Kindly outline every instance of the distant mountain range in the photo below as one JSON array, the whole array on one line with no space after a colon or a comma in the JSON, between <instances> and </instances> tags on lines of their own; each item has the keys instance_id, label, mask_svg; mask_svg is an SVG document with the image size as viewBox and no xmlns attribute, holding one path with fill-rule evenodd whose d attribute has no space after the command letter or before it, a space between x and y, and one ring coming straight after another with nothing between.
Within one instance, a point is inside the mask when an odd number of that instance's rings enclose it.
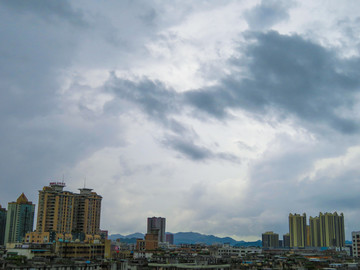
<instances>
[{"instance_id":1,"label":"distant mountain range","mask_svg":"<svg viewBox=\"0 0 360 270\"><path fill-rule=\"evenodd\" d=\"M213 235L206 235L194 232L179 232L174 234L174 244L178 245L179 244L196 244L201 243L209 245L216 244L223 244L227 243L233 246L257 246L262 247L262 242L261 240L249 242L245 241L237 241L232 238L228 237L220 238L222 237L217 237ZM136 239L144 239L144 233L135 233L127 235L115 234L111 234L108 239L115 240L120 238L121 242L130 243L136 243ZM344 242L347 244L351 244L352 242L348 240Z\"/></svg>"},{"instance_id":2,"label":"distant mountain range","mask_svg":"<svg viewBox=\"0 0 360 270\"><path fill-rule=\"evenodd\" d=\"M109 239L113 240L120 239L118 238L123 239L129 239L136 238L134 239L140 238L144 238L144 234L140 233L132 233L134 234L130 234L125 236L126 235L117 234L113 234L108 237Z\"/></svg>"},{"instance_id":3,"label":"distant mountain range","mask_svg":"<svg viewBox=\"0 0 360 270\"><path fill-rule=\"evenodd\" d=\"M206 235L194 232L179 232L174 234L174 244L178 245L179 244L197 244L202 243L207 245L218 244L223 244L227 243L233 246L261 246L262 242L260 240L252 242L241 241L237 241L232 238L228 237L220 238L222 237L217 237L213 235ZM140 238L143 239L145 234L139 233L134 233L126 236L119 234L111 234L108 239L115 240L120 238L122 242L131 243L136 243L136 239Z\"/></svg>"}]
</instances>

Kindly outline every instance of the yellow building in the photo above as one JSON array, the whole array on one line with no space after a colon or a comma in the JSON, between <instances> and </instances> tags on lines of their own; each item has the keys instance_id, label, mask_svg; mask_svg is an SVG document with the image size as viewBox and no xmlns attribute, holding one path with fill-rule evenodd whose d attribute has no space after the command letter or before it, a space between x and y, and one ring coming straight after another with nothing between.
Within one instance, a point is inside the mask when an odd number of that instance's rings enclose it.
<instances>
[{"instance_id":1,"label":"yellow building","mask_svg":"<svg viewBox=\"0 0 360 270\"><path fill-rule=\"evenodd\" d=\"M90 189L86 188L79 189L81 193L75 193L63 190L66 185L62 182L52 182L49 186L45 186L39 193L39 198L37 222L36 231L26 236L27 242L32 242L43 243L60 239L65 240L71 240L74 234L80 234L84 235L82 241L88 241L99 238L100 230L100 225L101 203L102 197Z\"/></svg>"},{"instance_id":2,"label":"yellow building","mask_svg":"<svg viewBox=\"0 0 360 270\"><path fill-rule=\"evenodd\" d=\"M321 242L320 225L320 221L319 217L311 217L311 215L309 220L310 232L310 246L315 247L321 247Z\"/></svg>"},{"instance_id":3,"label":"yellow building","mask_svg":"<svg viewBox=\"0 0 360 270\"><path fill-rule=\"evenodd\" d=\"M36 232L40 233L47 232L71 233L75 225L74 223L75 211L75 194L67 191L62 191L66 184L59 182L54 182L47 186L43 187L43 189L39 191L39 197L38 210Z\"/></svg>"},{"instance_id":4,"label":"yellow building","mask_svg":"<svg viewBox=\"0 0 360 270\"><path fill-rule=\"evenodd\" d=\"M110 247L111 249L111 241L106 239L104 243L96 242L89 243L71 242L56 242L55 249L55 253L58 257L65 258L76 258L97 259L110 258L111 256Z\"/></svg>"},{"instance_id":5,"label":"yellow building","mask_svg":"<svg viewBox=\"0 0 360 270\"><path fill-rule=\"evenodd\" d=\"M331 213L326 213L324 214L320 212L318 217L310 217L309 221L310 229L310 245L314 247L344 247L345 245L344 216L342 212L339 216L337 212Z\"/></svg>"},{"instance_id":6,"label":"yellow building","mask_svg":"<svg viewBox=\"0 0 360 270\"><path fill-rule=\"evenodd\" d=\"M344 220L344 216L342 212L339 216L337 212L331 213L324 213L324 214L320 212L318 217L313 218L314 222L313 223L313 227L310 231L314 234L314 238L318 239L318 242L314 242L314 246L327 247L345 247L345 237ZM310 219L311 221L311 216ZM310 225L311 227L311 222Z\"/></svg>"},{"instance_id":7,"label":"yellow building","mask_svg":"<svg viewBox=\"0 0 360 270\"><path fill-rule=\"evenodd\" d=\"M290 212L289 217L289 225L290 243L290 247L306 247L307 237L306 213L302 214L304 215L296 214L291 214Z\"/></svg>"},{"instance_id":8,"label":"yellow building","mask_svg":"<svg viewBox=\"0 0 360 270\"><path fill-rule=\"evenodd\" d=\"M85 188L80 189L80 194L75 194L75 201L76 205L75 210L75 223L74 227L75 231L82 232L86 234L94 235L96 234L100 234L100 225L101 203L102 197L90 189Z\"/></svg>"}]
</instances>

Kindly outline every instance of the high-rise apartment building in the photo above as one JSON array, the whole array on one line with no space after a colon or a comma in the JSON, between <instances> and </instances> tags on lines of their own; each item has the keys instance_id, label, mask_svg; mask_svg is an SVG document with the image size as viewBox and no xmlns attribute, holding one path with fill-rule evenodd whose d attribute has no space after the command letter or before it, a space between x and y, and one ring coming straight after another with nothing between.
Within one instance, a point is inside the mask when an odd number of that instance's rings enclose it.
<instances>
[{"instance_id":1,"label":"high-rise apartment building","mask_svg":"<svg viewBox=\"0 0 360 270\"><path fill-rule=\"evenodd\" d=\"M80 194L62 190L66 185L62 182L52 182L49 186L45 186L42 190L39 191L39 200L37 222L36 233L52 232L64 234L77 233L83 233L93 235L100 234L100 223L101 203L102 197L90 189L86 188L79 189Z\"/></svg>"},{"instance_id":2,"label":"high-rise apartment building","mask_svg":"<svg viewBox=\"0 0 360 270\"><path fill-rule=\"evenodd\" d=\"M324 245L322 246L331 247L344 247L345 245L345 235L344 216L342 212L339 216L335 211L332 215L332 213L319 214L321 230L322 232L322 237Z\"/></svg>"},{"instance_id":3,"label":"high-rise apartment building","mask_svg":"<svg viewBox=\"0 0 360 270\"><path fill-rule=\"evenodd\" d=\"M318 247L344 247L345 245L344 216L342 212L339 216L337 212L331 213L326 213L324 214L320 212L318 217L310 217L310 238L311 246Z\"/></svg>"},{"instance_id":4,"label":"high-rise apartment building","mask_svg":"<svg viewBox=\"0 0 360 270\"><path fill-rule=\"evenodd\" d=\"M32 202L28 201L27 197L22 193L18 198L16 202L11 202L8 204L8 208L6 221L5 236L5 243L22 242L24 238L26 233L31 232L33 229L34 216L35 206Z\"/></svg>"},{"instance_id":5,"label":"high-rise apartment building","mask_svg":"<svg viewBox=\"0 0 360 270\"><path fill-rule=\"evenodd\" d=\"M262 234L262 247L265 248L275 248L279 247L279 235L271 231L270 231Z\"/></svg>"},{"instance_id":6,"label":"high-rise apartment building","mask_svg":"<svg viewBox=\"0 0 360 270\"><path fill-rule=\"evenodd\" d=\"M93 235L102 233L100 231L101 202L102 197L96 193L91 191L93 190L86 188L82 188L78 190L80 190L80 194L76 194L75 198L75 202L77 205L75 213L75 227L76 231L80 232L84 232L84 233Z\"/></svg>"},{"instance_id":7,"label":"high-rise apartment building","mask_svg":"<svg viewBox=\"0 0 360 270\"><path fill-rule=\"evenodd\" d=\"M284 234L283 237L283 247L288 248L290 247L290 234L288 233L286 234Z\"/></svg>"},{"instance_id":8,"label":"high-rise apartment building","mask_svg":"<svg viewBox=\"0 0 360 270\"><path fill-rule=\"evenodd\" d=\"M4 245L5 243L5 233L6 221L7 213L6 209L1 207L1 204L0 206L0 245Z\"/></svg>"},{"instance_id":9,"label":"high-rise apartment building","mask_svg":"<svg viewBox=\"0 0 360 270\"><path fill-rule=\"evenodd\" d=\"M289 217L289 225L290 243L290 247L304 247L306 246L307 238L307 231L306 214L304 213L303 215L297 214L291 214L290 212Z\"/></svg>"},{"instance_id":10,"label":"high-rise apartment building","mask_svg":"<svg viewBox=\"0 0 360 270\"><path fill-rule=\"evenodd\" d=\"M165 232L166 220L165 218L159 217L152 217L147 219L147 233L150 234L154 231L156 230L160 231L158 232L159 242L166 242Z\"/></svg>"},{"instance_id":11,"label":"high-rise apartment building","mask_svg":"<svg viewBox=\"0 0 360 270\"><path fill-rule=\"evenodd\" d=\"M72 232L74 226L75 206L75 197L73 193L66 191L62 191L66 184L59 182L54 182L47 186L43 187L39 192L38 208L36 232L39 233L47 232L70 233Z\"/></svg>"},{"instance_id":12,"label":"high-rise apartment building","mask_svg":"<svg viewBox=\"0 0 360 270\"><path fill-rule=\"evenodd\" d=\"M311 217L311 215L309 219L310 233L310 245L313 247L320 247L322 246L321 235L320 230L321 232L320 221L319 217Z\"/></svg>"}]
</instances>

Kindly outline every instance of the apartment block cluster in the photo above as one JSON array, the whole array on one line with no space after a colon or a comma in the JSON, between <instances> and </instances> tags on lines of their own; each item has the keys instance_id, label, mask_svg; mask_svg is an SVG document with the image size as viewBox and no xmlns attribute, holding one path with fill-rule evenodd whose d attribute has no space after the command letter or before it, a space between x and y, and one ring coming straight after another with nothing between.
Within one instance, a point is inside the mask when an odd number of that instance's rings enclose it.
<instances>
[{"instance_id":1,"label":"apartment block cluster","mask_svg":"<svg viewBox=\"0 0 360 270\"><path fill-rule=\"evenodd\" d=\"M65 184L61 182L51 182L49 186L45 186L39 193L39 199L36 231L27 233L25 237L25 242L35 243L41 243L52 242L59 239L71 241L77 239L84 241L89 241L97 239L101 239L100 221L101 207L101 203L102 197L88 188L81 188L79 193L75 193L63 190Z\"/></svg>"},{"instance_id":2,"label":"apartment block cluster","mask_svg":"<svg viewBox=\"0 0 360 270\"><path fill-rule=\"evenodd\" d=\"M320 211L319 216L309 218L309 226L307 223L306 214L289 214L289 233L283 235L283 240L279 240L279 235L271 231L262 234L262 243L264 248L275 248L279 247L296 248L316 247L341 248L345 247L345 235L344 216L342 212L339 216L337 212L331 213L321 213Z\"/></svg>"},{"instance_id":3,"label":"apartment block cluster","mask_svg":"<svg viewBox=\"0 0 360 270\"><path fill-rule=\"evenodd\" d=\"M32 202L28 200L23 192L17 200L8 204L8 210L1 208L0 229L0 245L23 242L28 243L46 243L53 242L57 240L70 241L77 239L84 241L88 241L101 238L100 222L101 204L102 197L88 188L81 188L79 193L64 191L65 183L61 182L50 182L49 186L45 186L39 193L36 230L33 232L35 206Z\"/></svg>"}]
</instances>

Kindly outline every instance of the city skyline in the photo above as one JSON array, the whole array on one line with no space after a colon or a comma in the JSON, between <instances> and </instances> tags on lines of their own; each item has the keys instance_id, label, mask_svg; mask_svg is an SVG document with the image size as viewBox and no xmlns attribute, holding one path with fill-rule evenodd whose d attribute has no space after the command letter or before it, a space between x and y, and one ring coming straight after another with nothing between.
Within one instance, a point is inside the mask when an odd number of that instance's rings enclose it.
<instances>
[{"instance_id":1,"label":"city skyline","mask_svg":"<svg viewBox=\"0 0 360 270\"><path fill-rule=\"evenodd\" d=\"M4 207L24 192L29 200L37 204L38 189L48 184L49 180L65 180L70 191L89 186L102 196L101 227L112 233L128 234L146 230L145 217L165 217L169 232L192 231L250 241L260 239L263 232L272 231L282 235L288 232L288 213L305 213L314 217L320 212L344 212L346 239L351 239L351 232L360 230L358 201L360 174L359 164L360 156L360 78L358 70L360 65L358 1L235 1L111 1L101 4L96 1L18 1L0 2L0 23L5 26L0 37L0 135L0 183L0 204Z\"/></svg>"},{"instance_id":2,"label":"city skyline","mask_svg":"<svg viewBox=\"0 0 360 270\"><path fill-rule=\"evenodd\" d=\"M27 236L26 241L39 241L48 240L50 231L60 233L61 237L76 231L91 235L99 235L101 231L100 225L101 207L101 203L102 197L94 192L89 188L84 187L79 189L81 193L78 194L65 190L66 185L64 181L61 182L50 182L48 186L44 186L42 190L39 190L39 203L41 207L37 206L37 219L33 219L37 224L32 233ZM300 214L290 213L288 218L289 226L288 232L283 233L284 241L286 234L289 238L289 247L299 247L304 248L308 246L315 247L344 246L346 241L344 229L345 227L343 212L339 216L336 211L334 213L320 212L318 217L314 217L310 216L308 223L306 213ZM147 217L146 234L156 234L158 237L158 242L166 242L165 236L175 233L166 230L166 218L162 217ZM272 244L279 242L279 234L272 231L267 231L261 235L262 241L267 243L262 247L276 247ZM16 202L22 201L28 201L23 192ZM72 226L78 226L75 224L81 224L82 228L73 229ZM45 210L47 206L52 209L49 211ZM88 226L84 221L89 219ZM0 206L0 210L8 211ZM9 202L9 206L15 203L15 202ZM136 235L140 231L131 233ZM34 206L34 211L36 205L29 202ZM86 204L88 209L83 208ZM78 208L83 210L73 210ZM83 214L73 214L78 212ZM61 213L61 218L57 213ZM90 216L92 212L94 216ZM51 228L47 227L51 224ZM350 235L354 235L352 231ZM114 235L119 234L115 232Z\"/></svg>"}]
</instances>

